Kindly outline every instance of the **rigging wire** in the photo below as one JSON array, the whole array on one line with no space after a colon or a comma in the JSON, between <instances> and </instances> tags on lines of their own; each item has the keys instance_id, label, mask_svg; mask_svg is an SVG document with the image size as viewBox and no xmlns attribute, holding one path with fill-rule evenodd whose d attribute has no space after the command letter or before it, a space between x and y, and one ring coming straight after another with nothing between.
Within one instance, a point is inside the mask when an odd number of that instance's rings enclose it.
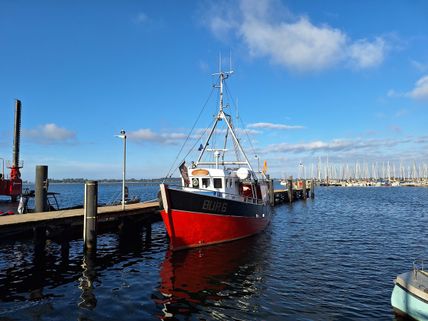
<instances>
[{"instance_id":1,"label":"rigging wire","mask_svg":"<svg viewBox=\"0 0 428 321\"><path fill-rule=\"evenodd\" d=\"M189 151L184 157L183 160L193 151L199 141L207 132L210 127L212 127L215 121L215 119L214 119L211 124L211 125L205 128L205 129L197 140L196 139L194 144Z\"/></svg>"},{"instance_id":2,"label":"rigging wire","mask_svg":"<svg viewBox=\"0 0 428 321\"><path fill-rule=\"evenodd\" d=\"M214 87L213 87L201 110L190 131L184 142L181 147L175 159L163 180L163 182L167 179L170 174L172 175L172 173L171 171L175 165L183 149L190 137L194 129L210 99L214 91ZM193 149L195 147L196 143L195 144L189 152L184 158L186 158Z\"/></svg>"},{"instance_id":3,"label":"rigging wire","mask_svg":"<svg viewBox=\"0 0 428 321\"><path fill-rule=\"evenodd\" d=\"M243 124L242 116L239 116L239 118L237 117L241 123L242 129L247 137L248 140L252 151L254 155L257 155L253 146L247 130L245 127L244 122ZM232 94L231 94L226 82L224 83L226 91L226 92L230 98L231 101L236 110L238 110L238 109L233 98Z\"/></svg>"}]
</instances>

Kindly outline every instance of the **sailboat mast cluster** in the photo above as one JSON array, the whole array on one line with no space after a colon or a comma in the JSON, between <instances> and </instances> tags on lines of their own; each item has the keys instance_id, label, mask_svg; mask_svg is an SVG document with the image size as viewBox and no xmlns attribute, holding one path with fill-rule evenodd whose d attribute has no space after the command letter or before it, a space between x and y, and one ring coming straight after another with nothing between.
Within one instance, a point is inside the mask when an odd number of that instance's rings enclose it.
<instances>
[{"instance_id":1,"label":"sailboat mast cluster","mask_svg":"<svg viewBox=\"0 0 428 321\"><path fill-rule=\"evenodd\" d=\"M299 163L299 178L310 178L315 179L322 185L355 186L423 186L428 185L428 164L424 162L417 163L416 161L408 162L398 161L400 162L389 161L373 162L363 161L332 163L327 156L323 161L320 157L316 163L312 162L309 171L305 170L303 163Z\"/></svg>"}]
</instances>

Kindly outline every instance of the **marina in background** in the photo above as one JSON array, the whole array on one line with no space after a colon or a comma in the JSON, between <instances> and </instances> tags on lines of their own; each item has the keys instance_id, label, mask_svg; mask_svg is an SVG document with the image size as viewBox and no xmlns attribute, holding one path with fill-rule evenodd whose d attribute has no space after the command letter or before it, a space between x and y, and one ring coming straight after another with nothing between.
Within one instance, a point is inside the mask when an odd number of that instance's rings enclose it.
<instances>
[{"instance_id":1,"label":"marina in background","mask_svg":"<svg viewBox=\"0 0 428 321\"><path fill-rule=\"evenodd\" d=\"M417 163L414 161L410 163L386 161L380 162L355 161L354 163L331 163L328 158L322 159L318 157L318 163L310 163L309 170L302 162L298 166L298 177L301 179L314 179L318 185L324 186L361 187L370 187L389 186L394 187L398 186L409 187L428 187L428 164L424 162Z\"/></svg>"}]
</instances>

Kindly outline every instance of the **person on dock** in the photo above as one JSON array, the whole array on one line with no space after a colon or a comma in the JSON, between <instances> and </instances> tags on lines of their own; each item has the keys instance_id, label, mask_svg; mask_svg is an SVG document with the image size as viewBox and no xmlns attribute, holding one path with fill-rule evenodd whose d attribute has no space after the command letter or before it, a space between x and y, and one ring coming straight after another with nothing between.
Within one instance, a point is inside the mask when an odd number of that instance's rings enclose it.
<instances>
[{"instance_id":1,"label":"person on dock","mask_svg":"<svg viewBox=\"0 0 428 321\"><path fill-rule=\"evenodd\" d=\"M28 201L29 197L27 196L21 195L19 201L18 207L17 210L18 214L22 214L27 213L28 207Z\"/></svg>"}]
</instances>

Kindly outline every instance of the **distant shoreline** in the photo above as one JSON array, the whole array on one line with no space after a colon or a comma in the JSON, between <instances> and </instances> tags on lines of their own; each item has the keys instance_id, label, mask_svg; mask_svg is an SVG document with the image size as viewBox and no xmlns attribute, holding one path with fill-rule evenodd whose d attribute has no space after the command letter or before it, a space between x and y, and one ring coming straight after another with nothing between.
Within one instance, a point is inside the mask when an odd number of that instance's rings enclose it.
<instances>
[{"instance_id":1,"label":"distant shoreline","mask_svg":"<svg viewBox=\"0 0 428 321\"><path fill-rule=\"evenodd\" d=\"M78 179L48 179L49 184L83 184L91 179ZM140 183L149 184L158 184L163 183L164 179L159 178L155 179L139 179L141 180L132 179L126 180L126 184L142 184ZM93 181L97 181L100 184L122 184L122 179L93 179ZM181 178L167 178L165 182L177 182ZM34 182L24 181L23 184L34 184Z\"/></svg>"}]
</instances>

